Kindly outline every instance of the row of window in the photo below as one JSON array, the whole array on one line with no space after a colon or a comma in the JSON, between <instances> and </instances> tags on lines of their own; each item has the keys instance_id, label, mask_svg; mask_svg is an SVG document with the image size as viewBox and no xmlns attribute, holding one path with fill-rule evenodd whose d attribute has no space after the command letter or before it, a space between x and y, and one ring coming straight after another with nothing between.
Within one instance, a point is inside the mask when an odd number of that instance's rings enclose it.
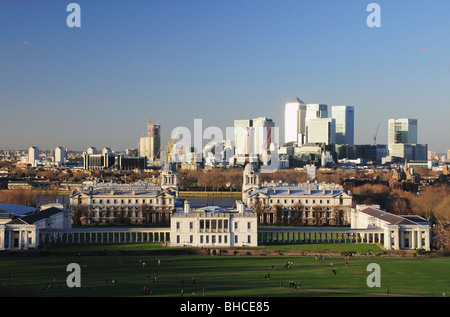
<instances>
[{"instance_id":1,"label":"row of window","mask_svg":"<svg viewBox=\"0 0 450 317\"><path fill-rule=\"evenodd\" d=\"M305 205L310 203L314 205L315 204L326 204L328 205L332 203L329 199L325 200L321 199L318 200L314 199L309 200L307 199L269 199L269 204L278 204L282 203L287 204L293 204L297 203ZM250 199L250 203L252 204L258 201L258 199ZM343 204L343 200L341 197L339 200L339 204L341 205Z\"/></svg>"},{"instance_id":2,"label":"row of window","mask_svg":"<svg viewBox=\"0 0 450 317\"><path fill-rule=\"evenodd\" d=\"M159 204L163 205L165 204L170 205L173 203L172 199L110 199L93 199L92 202L94 204L149 204L149 205L153 204L153 203L158 205Z\"/></svg>"},{"instance_id":3,"label":"row of window","mask_svg":"<svg viewBox=\"0 0 450 317\"><path fill-rule=\"evenodd\" d=\"M211 219L203 220L205 219L200 219L199 224L199 229L202 230L213 230L211 231L220 230L228 230L228 227L229 223L228 219ZM191 231L194 227L194 222L192 221L190 222L189 223L189 228ZM176 229L180 229L181 227L181 222L176 222ZM239 222L234 222L234 229L238 229L239 227ZM247 222L247 229L251 230L252 226L251 222Z\"/></svg>"},{"instance_id":4,"label":"row of window","mask_svg":"<svg viewBox=\"0 0 450 317\"><path fill-rule=\"evenodd\" d=\"M200 235L199 238L199 243L202 244L228 244L228 236L226 235ZM194 237L195 236L191 235L189 237L189 241L183 241L183 243L192 244L194 243ZM236 245L239 241L239 236L235 234L234 238L234 242ZM177 244L181 244L181 238L178 234L176 237ZM246 243L250 244L251 242L251 235L247 235L247 241Z\"/></svg>"}]
</instances>

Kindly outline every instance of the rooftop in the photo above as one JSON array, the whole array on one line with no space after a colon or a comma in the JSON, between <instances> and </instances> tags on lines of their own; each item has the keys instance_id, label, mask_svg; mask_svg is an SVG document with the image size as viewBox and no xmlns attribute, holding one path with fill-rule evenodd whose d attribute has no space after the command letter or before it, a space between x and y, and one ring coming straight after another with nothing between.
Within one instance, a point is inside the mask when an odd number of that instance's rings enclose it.
<instances>
[{"instance_id":1,"label":"rooftop","mask_svg":"<svg viewBox=\"0 0 450 317\"><path fill-rule=\"evenodd\" d=\"M368 207L359 211L384 221L392 225L418 225L416 224L425 225L429 225L429 222L423 218L415 215L397 215L378 209L372 207Z\"/></svg>"},{"instance_id":2,"label":"rooftop","mask_svg":"<svg viewBox=\"0 0 450 317\"><path fill-rule=\"evenodd\" d=\"M33 211L40 209L36 207L34 207L21 205L4 203L0 203L0 212L5 213L11 213L17 216L19 216L27 213Z\"/></svg>"},{"instance_id":3,"label":"rooftop","mask_svg":"<svg viewBox=\"0 0 450 317\"><path fill-rule=\"evenodd\" d=\"M85 183L83 187L76 190L72 192L72 196L79 194L91 195L157 195L164 192L159 185L151 182L139 182L128 184L122 184L107 182L100 183Z\"/></svg>"},{"instance_id":4,"label":"rooftop","mask_svg":"<svg viewBox=\"0 0 450 317\"><path fill-rule=\"evenodd\" d=\"M265 184L258 188L251 188L249 191L249 195L260 194L274 196L274 195L285 196L297 196L301 195L308 196L329 196L331 197L345 193L341 185L333 184L328 184L310 183L306 182L301 184L272 183Z\"/></svg>"}]
</instances>

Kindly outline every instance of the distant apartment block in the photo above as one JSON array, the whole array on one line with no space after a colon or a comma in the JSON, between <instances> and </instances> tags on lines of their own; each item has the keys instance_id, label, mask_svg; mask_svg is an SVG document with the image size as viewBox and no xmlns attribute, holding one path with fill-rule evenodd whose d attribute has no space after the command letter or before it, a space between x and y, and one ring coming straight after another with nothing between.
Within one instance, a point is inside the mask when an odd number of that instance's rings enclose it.
<instances>
[{"instance_id":1,"label":"distant apartment block","mask_svg":"<svg viewBox=\"0 0 450 317\"><path fill-rule=\"evenodd\" d=\"M60 146L60 147L55 148L54 155L54 159L55 163L59 164L63 164L66 160L67 155L66 150L66 149Z\"/></svg>"},{"instance_id":2,"label":"distant apartment block","mask_svg":"<svg viewBox=\"0 0 450 317\"><path fill-rule=\"evenodd\" d=\"M31 146L28 150L28 163L35 167L38 165L39 157L39 150L37 147L33 146Z\"/></svg>"},{"instance_id":3,"label":"distant apartment block","mask_svg":"<svg viewBox=\"0 0 450 317\"><path fill-rule=\"evenodd\" d=\"M107 152L103 154L92 154L84 153L83 156L83 163L84 169L91 170L101 170L108 169L115 165L115 157L114 153L108 152Z\"/></svg>"}]
</instances>

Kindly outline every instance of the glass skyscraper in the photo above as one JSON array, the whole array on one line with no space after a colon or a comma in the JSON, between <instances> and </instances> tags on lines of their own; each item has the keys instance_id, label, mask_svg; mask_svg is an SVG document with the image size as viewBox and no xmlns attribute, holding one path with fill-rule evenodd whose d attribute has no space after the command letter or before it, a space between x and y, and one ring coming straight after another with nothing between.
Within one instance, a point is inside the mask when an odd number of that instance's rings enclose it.
<instances>
[{"instance_id":1,"label":"glass skyscraper","mask_svg":"<svg viewBox=\"0 0 450 317\"><path fill-rule=\"evenodd\" d=\"M341 106L332 106L331 113L331 117L335 119L335 140L336 144L343 144L354 145L354 106L349 106L343 105Z\"/></svg>"},{"instance_id":2,"label":"glass skyscraper","mask_svg":"<svg viewBox=\"0 0 450 317\"><path fill-rule=\"evenodd\" d=\"M388 124L388 144L417 144L417 119L411 119L403 118L401 119L389 119Z\"/></svg>"}]
</instances>

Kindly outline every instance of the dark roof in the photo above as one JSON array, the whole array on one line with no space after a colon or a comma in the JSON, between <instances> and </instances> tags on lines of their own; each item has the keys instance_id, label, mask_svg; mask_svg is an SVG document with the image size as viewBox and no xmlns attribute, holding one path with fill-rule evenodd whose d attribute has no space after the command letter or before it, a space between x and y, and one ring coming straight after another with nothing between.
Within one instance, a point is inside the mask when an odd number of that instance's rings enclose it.
<instances>
[{"instance_id":1,"label":"dark roof","mask_svg":"<svg viewBox=\"0 0 450 317\"><path fill-rule=\"evenodd\" d=\"M7 223L9 224L30 224L28 223L27 223L20 218L16 218L11 221Z\"/></svg>"},{"instance_id":2,"label":"dark roof","mask_svg":"<svg viewBox=\"0 0 450 317\"><path fill-rule=\"evenodd\" d=\"M55 207L51 207L40 211L33 212L23 216L24 217L17 218L29 224L32 224L43 219L48 218L63 211L64 210Z\"/></svg>"},{"instance_id":3,"label":"dark roof","mask_svg":"<svg viewBox=\"0 0 450 317\"><path fill-rule=\"evenodd\" d=\"M17 216L25 214L38 209L37 207L32 207L23 205L4 203L0 203L0 211L5 212L12 213L16 215Z\"/></svg>"},{"instance_id":4,"label":"dark roof","mask_svg":"<svg viewBox=\"0 0 450 317\"><path fill-rule=\"evenodd\" d=\"M416 223L423 225L429 225L430 223L429 221L419 216L415 215L404 215L401 217L403 217Z\"/></svg>"},{"instance_id":5,"label":"dark roof","mask_svg":"<svg viewBox=\"0 0 450 317\"><path fill-rule=\"evenodd\" d=\"M387 222L390 224L396 225L405 224L403 225L420 224L427 224L426 220L418 216L410 216L396 215L385 211L370 207L361 210L361 212L365 213L372 216Z\"/></svg>"},{"instance_id":6,"label":"dark roof","mask_svg":"<svg viewBox=\"0 0 450 317\"><path fill-rule=\"evenodd\" d=\"M0 209L0 219L12 219L14 216L14 214L4 211Z\"/></svg>"}]
</instances>

